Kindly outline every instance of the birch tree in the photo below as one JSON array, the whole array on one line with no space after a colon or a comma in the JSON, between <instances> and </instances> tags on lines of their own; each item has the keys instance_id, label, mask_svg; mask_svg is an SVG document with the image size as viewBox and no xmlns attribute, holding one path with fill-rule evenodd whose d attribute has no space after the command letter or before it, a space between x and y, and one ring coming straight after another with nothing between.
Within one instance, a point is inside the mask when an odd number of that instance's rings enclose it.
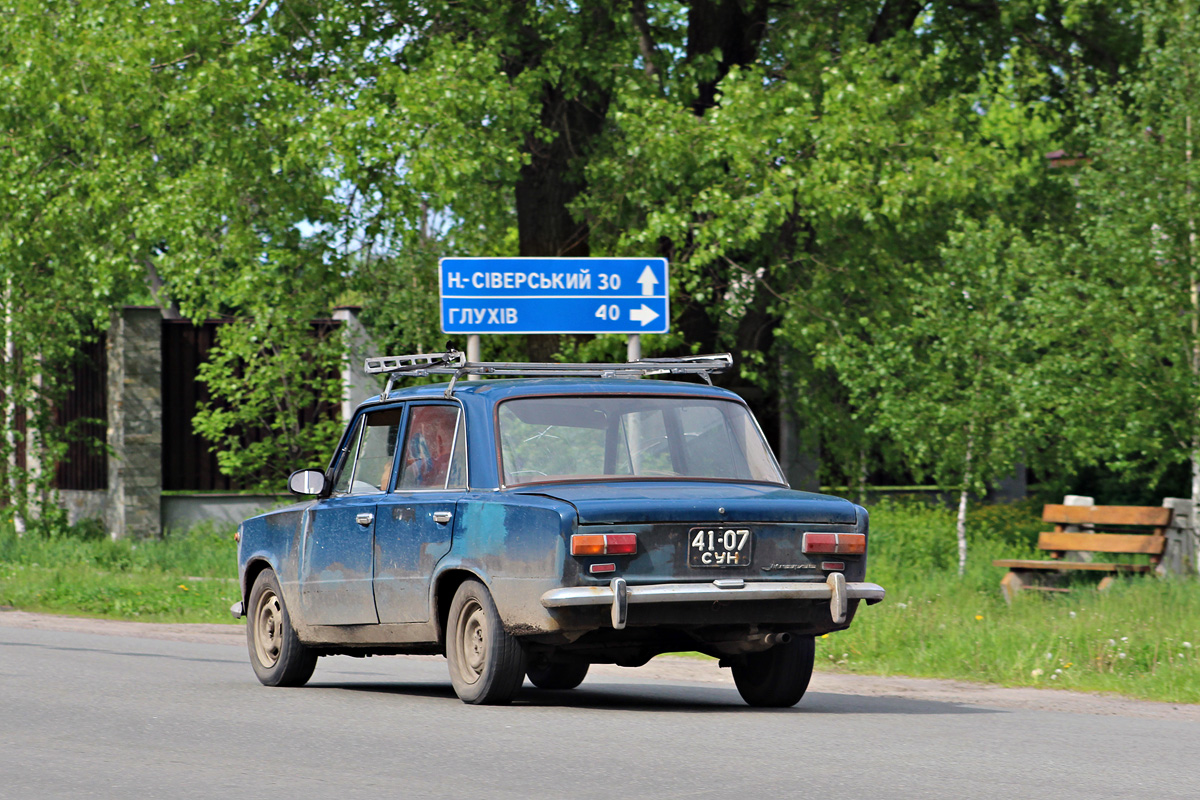
<instances>
[{"instance_id":1,"label":"birch tree","mask_svg":"<svg viewBox=\"0 0 1200 800\"><path fill-rule=\"evenodd\" d=\"M1036 343L1039 267L1036 252L1008 226L993 217L983 226L967 219L942 250L939 268L909 276L896 292L912 303L906 314L867 334L836 346L830 356L842 364L842 373L873 431L890 435L917 473L934 479L941 488L958 491L957 539L959 575L963 574L967 560L966 517L971 493L983 494L991 483L1012 473L1018 463L1051 455L1053 432L1045 429L1033 367L1042 354Z\"/></svg>"}]
</instances>

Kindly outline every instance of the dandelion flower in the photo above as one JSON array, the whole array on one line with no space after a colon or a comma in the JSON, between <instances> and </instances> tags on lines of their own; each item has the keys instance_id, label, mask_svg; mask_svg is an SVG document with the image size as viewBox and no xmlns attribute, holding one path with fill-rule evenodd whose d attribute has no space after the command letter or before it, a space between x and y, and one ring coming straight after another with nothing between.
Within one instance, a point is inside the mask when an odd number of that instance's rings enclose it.
<instances>
[{"instance_id":1,"label":"dandelion flower","mask_svg":"<svg viewBox=\"0 0 1200 800\"><path fill-rule=\"evenodd\" d=\"M182 584L181 583L178 587L178 588L184 591L188 591L189 590L187 586Z\"/></svg>"},{"instance_id":2,"label":"dandelion flower","mask_svg":"<svg viewBox=\"0 0 1200 800\"><path fill-rule=\"evenodd\" d=\"M1191 649L1192 647L1192 643L1187 641L1183 642L1182 641L1182 646L1186 649Z\"/></svg>"},{"instance_id":3,"label":"dandelion flower","mask_svg":"<svg viewBox=\"0 0 1200 800\"><path fill-rule=\"evenodd\" d=\"M983 615L981 615L978 614L974 616L977 621L980 621L984 619Z\"/></svg>"},{"instance_id":4,"label":"dandelion flower","mask_svg":"<svg viewBox=\"0 0 1200 800\"><path fill-rule=\"evenodd\" d=\"M1041 677L1044 673L1041 668L1036 668L1031 671L1032 677L1037 678Z\"/></svg>"},{"instance_id":5,"label":"dandelion flower","mask_svg":"<svg viewBox=\"0 0 1200 800\"><path fill-rule=\"evenodd\" d=\"M1125 659L1126 657L1126 653L1124 652L1119 652L1118 654L1118 658L1121 659Z\"/></svg>"},{"instance_id":6,"label":"dandelion flower","mask_svg":"<svg viewBox=\"0 0 1200 800\"><path fill-rule=\"evenodd\" d=\"M1070 618L1074 618L1077 616L1075 611L1070 611L1069 614Z\"/></svg>"}]
</instances>

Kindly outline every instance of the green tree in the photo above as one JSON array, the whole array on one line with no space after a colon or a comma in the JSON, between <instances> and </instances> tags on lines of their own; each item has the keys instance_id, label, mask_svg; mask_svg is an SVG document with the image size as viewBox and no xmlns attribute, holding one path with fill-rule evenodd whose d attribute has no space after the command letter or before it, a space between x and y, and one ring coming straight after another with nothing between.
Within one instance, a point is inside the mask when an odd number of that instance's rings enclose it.
<instances>
[{"instance_id":1,"label":"green tree","mask_svg":"<svg viewBox=\"0 0 1200 800\"><path fill-rule=\"evenodd\" d=\"M1046 398L1039 390L1040 362L1045 355L1037 337L1043 300L1039 293L1044 271L1035 248L1002 222L993 217L984 225L965 220L960 231L951 234L936 271L911 275L897 292L913 303L903 317L894 316L874 330L834 346L829 358L840 364L860 410L874 431L888 435L904 452L908 464L920 474L931 476L942 488L959 490L957 527L959 575L964 574L967 558L966 518L970 493L984 493L993 482L1012 473L1017 464L1060 465L1071 456L1059 446L1051 415L1038 404Z\"/></svg>"},{"instance_id":2,"label":"green tree","mask_svg":"<svg viewBox=\"0 0 1200 800\"><path fill-rule=\"evenodd\" d=\"M661 254L673 262L675 335L648 341L649 348L733 349L743 368L733 382L788 397L791 412L838 449L826 477L846 477L838 464L862 464L874 437L855 422L851 394L819 346L865 335L908 299L893 291L913 273L938 268L939 251L961 216L983 218L999 205L1045 204L1045 184L1029 178L1032 149L1048 139L1046 126L1073 119L1071 84L1103 85L1138 53L1135 15L1084 1L1010 3L1003 9L955 2L809 3L722 0L670 3L623 3L304 3L265 7L251 29L290 42L275 62L279 70L318 98L320 109L305 128L307 148L329 154L325 170L339 179L345 213L336 232L373 307L366 318L393 347L439 349L432 302L436 257L446 254L548 255ZM532 341L524 354L543 359L554 350L619 353L616 341Z\"/></svg>"},{"instance_id":3,"label":"green tree","mask_svg":"<svg viewBox=\"0 0 1200 800\"><path fill-rule=\"evenodd\" d=\"M61 388L62 371L82 340L107 327L111 310L129 302L154 302L167 317L203 318L216 312L245 312L261 294L261 285L332 285L341 280L337 257L321 226L335 212L322 154L292 145L310 112L311 99L305 89L271 69L285 42L249 35L239 19L240 4L81 0L74 2L3 2L0 33L0 128L6 140L0 156L5 192L0 193L0 280L8 346L4 362L8 436L1 447L9 457L19 442L14 410L22 405L36 416L28 427L45 437L43 462L52 463L60 431L48 413ZM13 476L3 495L21 507L26 501L26 476ZM318 234L304 236L296 226L304 221Z\"/></svg>"},{"instance_id":4,"label":"green tree","mask_svg":"<svg viewBox=\"0 0 1200 800\"><path fill-rule=\"evenodd\" d=\"M907 289L943 269L943 246L968 221L998 213L1024 233L1058 197L1029 165L1044 142L1077 118L1076 85L1103 91L1139 54L1142 12L1083 0L1017 0L1002 7L949 1L811 2L732 0L484 3L406 0L258 3L85 0L43 3L7 0L0 43L0 124L9 145L0 152L8 192L0 198L0 270L23 294L6 297L14 349L53 358L123 301L152 298L165 312L197 319L218 312L266 321L276 309L289 311L273 330L300 332L301 309L326 308L349 290L368 303L367 319L389 346L433 351L443 346L432 306L436 258L448 254L546 255L661 254L673 261L675 334L649 341L647 349L733 349L741 358L740 388L788 397L789 410L835 449L826 478L858 474L881 434L869 433L835 346L909 320ZM538 358L570 349L616 351L614 341L499 341L493 347ZM10 399L37 373L8 360ZM226 365L277 356L242 348Z\"/></svg>"},{"instance_id":5,"label":"green tree","mask_svg":"<svg viewBox=\"0 0 1200 800\"><path fill-rule=\"evenodd\" d=\"M1153 0L1135 6L1142 23L1143 48L1140 61L1126 72L1121 83L1094 95L1081 89L1092 102L1070 154L1079 166L1064 170L1063 180L1077 187L1077 216L1046 245L1058 264L1045 334L1063 356L1056 364L1057 384L1063 388L1060 414L1086 460L1153 481L1172 463L1191 462L1193 501L1200 501L1200 248L1197 238L1200 222L1200 152L1195 148L1200 127L1200 19L1193 3Z\"/></svg>"},{"instance_id":6,"label":"green tree","mask_svg":"<svg viewBox=\"0 0 1200 800\"><path fill-rule=\"evenodd\" d=\"M293 470L325 462L344 428L340 415L342 357L345 350L337 329L315 330L307 308L261 309L258 315L221 327L212 357L200 367L199 379L207 385L212 400L194 417L194 429L213 444L221 471L245 486L276 492Z\"/></svg>"}]
</instances>

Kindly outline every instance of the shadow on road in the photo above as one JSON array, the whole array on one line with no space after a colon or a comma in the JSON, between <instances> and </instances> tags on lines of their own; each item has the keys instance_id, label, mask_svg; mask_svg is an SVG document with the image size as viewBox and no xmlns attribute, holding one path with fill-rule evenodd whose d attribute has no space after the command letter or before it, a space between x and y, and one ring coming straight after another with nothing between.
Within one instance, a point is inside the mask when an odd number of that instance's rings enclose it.
<instances>
[{"instance_id":1,"label":"shadow on road","mask_svg":"<svg viewBox=\"0 0 1200 800\"><path fill-rule=\"evenodd\" d=\"M702 685L684 686L677 684L642 685L636 684L607 684L598 682L568 691L548 691L524 687L514 700L513 707L550 708L569 708L573 710L696 713L836 714L903 715L949 715L1006 713L1001 709L980 707L951 702L921 700L890 696L871 696L810 692L795 707L783 709L759 709L746 706L735 689ZM308 689L327 689L445 699L459 703L449 683L408 683L312 682Z\"/></svg>"}]
</instances>

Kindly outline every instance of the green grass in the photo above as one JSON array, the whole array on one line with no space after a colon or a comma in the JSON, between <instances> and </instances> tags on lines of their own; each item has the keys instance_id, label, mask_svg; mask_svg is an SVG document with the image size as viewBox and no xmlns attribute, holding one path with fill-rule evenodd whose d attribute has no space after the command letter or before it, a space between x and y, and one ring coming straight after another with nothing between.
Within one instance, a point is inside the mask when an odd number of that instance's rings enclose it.
<instances>
[{"instance_id":1,"label":"green grass","mask_svg":"<svg viewBox=\"0 0 1200 800\"><path fill-rule=\"evenodd\" d=\"M1170 702L1200 703L1200 582L1195 578L1130 578L1101 593L1084 577L1070 594L1023 592L1011 607L1003 603L998 586L1004 570L990 566L993 558L1034 556L1037 532L1043 527L1033 504L981 507L970 516L968 570L958 577L953 511L921 502L885 501L871 508L872 538L868 578L889 590L885 602L860 609L851 629L818 639L818 668L857 673L948 678L1020 686L1052 687L1106 692ZM0 604L35 611L160 622L232 622L227 609L237 598L233 531L209 527L155 541L111 542L98 530L80 529L53 536L18 536L0 529Z\"/></svg>"},{"instance_id":2,"label":"green grass","mask_svg":"<svg viewBox=\"0 0 1200 800\"><path fill-rule=\"evenodd\" d=\"M203 525L188 533L149 541L111 541L95 528L84 526L54 536L36 535L16 536L11 529L0 530L0 604L29 611L160 622L234 622L227 609L238 599L236 576L236 550L231 531Z\"/></svg>"}]
</instances>

